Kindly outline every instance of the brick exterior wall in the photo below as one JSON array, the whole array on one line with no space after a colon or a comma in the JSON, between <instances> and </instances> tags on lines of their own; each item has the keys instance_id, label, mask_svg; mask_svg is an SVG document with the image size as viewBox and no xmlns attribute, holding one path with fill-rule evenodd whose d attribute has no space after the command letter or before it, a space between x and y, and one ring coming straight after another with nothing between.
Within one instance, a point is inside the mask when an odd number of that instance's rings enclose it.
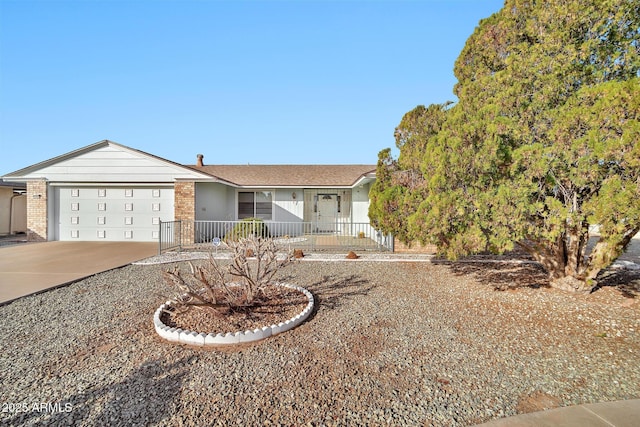
<instances>
[{"instance_id":1,"label":"brick exterior wall","mask_svg":"<svg viewBox=\"0 0 640 427\"><path fill-rule=\"evenodd\" d=\"M48 190L46 179L37 181L27 181L27 240L36 242L41 241L47 241L48 231L48 214L47 210Z\"/></svg>"},{"instance_id":2,"label":"brick exterior wall","mask_svg":"<svg viewBox=\"0 0 640 427\"><path fill-rule=\"evenodd\" d=\"M184 220L182 228L182 240L183 244L194 244L194 237L193 222L195 219L195 182L191 181L176 181L174 188L174 216L176 220Z\"/></svg>"},{"instance_id":3,"label":"brick exterior wall","mask_svg":"<svg viewBox=\"0 0 640 427\"><path fill-rule=\"evenodd\" d=\"M429 244L423 246L418 242L412 242L410 247L401 242L399 239L394 238L394 253L411 253L430 254L434 254L437 252L437 248L435 245Z\"/></svg>"}]
</instances>

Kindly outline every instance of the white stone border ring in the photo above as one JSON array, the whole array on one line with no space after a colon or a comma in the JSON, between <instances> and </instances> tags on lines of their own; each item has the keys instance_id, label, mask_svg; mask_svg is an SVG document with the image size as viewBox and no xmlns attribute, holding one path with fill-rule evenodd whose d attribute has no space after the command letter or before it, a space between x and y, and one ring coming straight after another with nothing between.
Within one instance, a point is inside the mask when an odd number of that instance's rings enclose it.
<instances>
[{"instance_id":1,"label":"white stone border ring","mask_svg":"<svg viewBox=\"0 0 640 427\"><path fill-rule=\"evenodd\" d=\"M243 331L219 333L207 333L197 332L170 327L164 324L160 318L163 311L173 305L175 301L168 301L160 306L156 311L153 319L155 330L160 336L168 341L198 346L218 346L238 344L258 341L289 330L297 326L306 320L312 312L314 305L314 297L309 291L301 287L288 284L278 284L278 285L301 292L308 298L308 305L296 316L286 321L256 329Z\"/></svg>"}]
</instances>

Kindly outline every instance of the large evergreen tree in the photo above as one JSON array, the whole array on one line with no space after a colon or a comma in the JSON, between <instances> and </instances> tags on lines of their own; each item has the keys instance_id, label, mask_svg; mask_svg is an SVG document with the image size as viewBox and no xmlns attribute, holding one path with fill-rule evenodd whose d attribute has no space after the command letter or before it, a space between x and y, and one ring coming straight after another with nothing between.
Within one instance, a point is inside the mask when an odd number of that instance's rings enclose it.
<instances>
[{"instance_id":1,"label":"large evergreen tree","mask_svg":"<svg viewBox=\"0 0 640 427\"><path fill-rule=\"evenodd\" d=\"M640 8L639 0L506 0L504 8L479 24L455 63L457 105L447 110L435 133L432 126L422 126L411 137L420 141L400 146L400 160L409 156L414 160L401 162L388 159L378 165L379 174L389 164L388 174L393 177L415 168L417 157L420 161L420 188L387 178L384 194L403 193L403 200L419 194L420 203L401 203L393 216L408 220L387 225L379 205L372 204L369 216L406 240L416 239L437 244L442 253L452 258L484 250L501 252L519 245L530 253L548 270L552 286L573 291L589 291L594 287L597 274L613 262L640 229ZM600 238L593 250L588 250L589 225L600 224ZM380 197L373 188L372 199Z\"/></svg>"},{"instance_id":2,"label":"large evergreen tree","mask_svg":"<svg viewBox=\"0 0 640 427\"><path fill-rule=\"evenodd\" d=\"M408 242L416 239L418 235L413 235L406 225L411 214L415 212L425 195L424 179L420 169L423 154L426 149L426 143L429 137L437 135L441 128L449 103L442 105L432 105L427 108L420 106L405 114L400 124L395 130L396 145L401 151L398 161L392 158L390 149L383 150L379 154L376 176L376 180L370 193L370 206L369 215L373 226L387 233L394 233L396 237L403 241Z\"/></svg>"}]
</instances>

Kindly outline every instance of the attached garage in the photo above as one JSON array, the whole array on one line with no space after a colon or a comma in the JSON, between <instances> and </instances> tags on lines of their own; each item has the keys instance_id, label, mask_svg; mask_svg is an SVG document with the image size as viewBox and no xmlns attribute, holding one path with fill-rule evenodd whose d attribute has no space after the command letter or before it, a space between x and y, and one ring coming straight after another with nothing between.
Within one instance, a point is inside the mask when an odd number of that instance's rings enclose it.
<instances>
[{"instance_id":1,"label":"attached garage","mask_svg":"<svg viewBox=\"0 0 640 427\"><path fill-rule=\"evenodd\" d=\"M109 141L105 140L9 174L17 182L26 182L27 194L27 238L32 241L56 240L69 241L94 241L151 242L159 240L160 221L172 221L177 218L193 218L195 213L195 194L189 190L194 182L216 180L209 175L159 157ZM180 188L188 189L181 192Z\"/></svg>"},{"instance_id":2,"label":"attached garage","mask_svg":"<svg viewBox=\"0 0 640 427\"><path fill-rule=\"evenodd\" d=\"M107 185L91 186L68 186L53 186L54 208L54 220L52 225L57 228L54 240L75 241L158 241L159 221L171 221L174 217L174 186L111 186Z\"/></svg>"}]
</instances>

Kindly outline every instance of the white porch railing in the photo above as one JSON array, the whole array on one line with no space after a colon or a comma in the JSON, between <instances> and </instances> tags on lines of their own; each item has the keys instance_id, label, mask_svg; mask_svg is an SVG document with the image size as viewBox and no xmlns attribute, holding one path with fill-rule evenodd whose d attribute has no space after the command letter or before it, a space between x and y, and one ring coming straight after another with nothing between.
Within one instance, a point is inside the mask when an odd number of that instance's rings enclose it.
<instances>
[{"instance_id":1,"label":"white porch railing","mask_svg":"<svg viewBox=\"0 0 640 427\"><path fill-rule=\"evenodd\" d=\"M159 252L177 248L214 249L214 242L223 242L227 239L232 238L234 233L242 235L259 235L273 238L283 250L301 249L310 251L325 250L360 250L393 251L393 236L384 234L376 230L367 222L281 222L269 221L263 222L255 221L201 221L178 220L160 223Z\"/></svg>"}]
</instances>

